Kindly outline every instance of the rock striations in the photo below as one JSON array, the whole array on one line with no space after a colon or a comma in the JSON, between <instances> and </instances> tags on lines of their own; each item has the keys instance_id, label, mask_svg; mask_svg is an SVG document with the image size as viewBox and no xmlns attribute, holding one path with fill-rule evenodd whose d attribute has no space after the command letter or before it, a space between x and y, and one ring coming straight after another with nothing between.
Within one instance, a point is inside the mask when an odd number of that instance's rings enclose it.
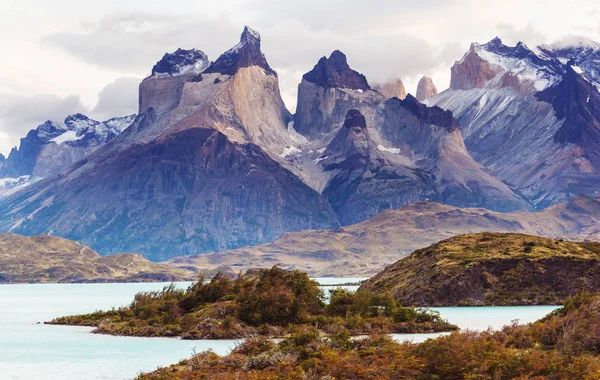
<instances>
[{"instance_id":1,"label":"rock striations","mask_svg":"<svg viewBox=\"0 0 600 380\"><path fill-rule=\"evenodd\" d=\"M562 203L580 194L600 196L600 169L597 156L598 126L600 114L596 105L599 94L595 89L599 71L593 67L594 51L578 48L554 50L549 46L540 46L533 50L521 43L509 48L496 38L485 45L473 44L467 54L453 66L451 89L424 101L430 105L437 105L453 112L460 124L467 148L476 160L490 169L493 174L516 189L540 209L556 203Z\"/></svg>"}]
</instances>

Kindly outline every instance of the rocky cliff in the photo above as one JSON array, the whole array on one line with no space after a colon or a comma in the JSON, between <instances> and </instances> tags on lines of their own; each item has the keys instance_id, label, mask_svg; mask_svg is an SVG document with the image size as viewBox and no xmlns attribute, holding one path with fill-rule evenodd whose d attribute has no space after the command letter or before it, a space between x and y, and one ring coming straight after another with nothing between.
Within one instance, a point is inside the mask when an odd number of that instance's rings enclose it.
<instances>
[{"instance_id":1,"label":"rocky cliff","mask_svg":"<svg viewBox=\"0 0 600 380\"><path fill-rule=\"evenodd\" d=\"M298 100L295 118L294 127L297 132L310 138L315 138L339 128L343 123L347 112L351 109L357 109L368 118L372 115L374 107L385 98L382 94L371 89L365 76L350 68L345 55L341 52L336 50L328 58L322 57L314 68L303 76L302 82L298 85Z\"/></svg>"}]
</instances>

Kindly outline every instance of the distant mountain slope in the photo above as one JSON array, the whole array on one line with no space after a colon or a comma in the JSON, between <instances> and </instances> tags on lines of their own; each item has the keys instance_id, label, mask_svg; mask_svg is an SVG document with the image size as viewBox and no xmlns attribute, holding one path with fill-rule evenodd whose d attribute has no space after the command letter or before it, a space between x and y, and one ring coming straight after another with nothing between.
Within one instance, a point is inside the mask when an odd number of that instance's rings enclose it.
<instances>
[{"instance_id":1,"label":"distant mountain slope","mask_svg":"<svg viewBox=\"0 0 600 380\"><path fill-rule=\"evenodd\" d=\"M137 254L125 253L102 257L88 247L73 241L61 238L44 235L28 237L12 234L0 234L0 283L40 283L63 282L130 282L195 280L195 273L167 265L149 262Z\"/></svg>"},{"instance_id":2,"label":"distant mountain slope","mask_svg":"<svg viewBox=\"0 0 600 380\"><path fill-rule=\"evenodd\" d=\"M460 123L466 146L473 157L490 170L492 174L509 184L529 199L539 209L568 200L582 194L600 196L600 164L598 158L598 144L600 133L600 94L597 90L600 76L600 45L592 44L587 47L555 48L545 45L531 49L521 42L513 47L505 45L497 38L486 44L473 44L463 58L453 66L451 88L436 96L426 99L425 103L451 110Z\"/></svg>"},{"instance_id":3,"label":"distant mountain slope","mask_svg":"<svg viewBox=\"0 0 600 380\"><path fill-rule=\"evenodd\" d=\"M416 250L459 234L491 231L502 232L518 232L572 240L585 240L600 241L600 199L579 197L564 205L557 205L542 211L533 213L524 212L500 213L483 209L461 208L429 202L414 203L397 210L385 211L366 221L346 227L323 231L306 231L287 233L272 243L211 254L175 258L169 261L176 266L207 269L230 266L235 271L258 267L269 267L280 262L284 268L297 268L308 272L314 276L371 276L388 265Z\"/></svg>"},{"instance_id":4,"label":"distant mountain slope","mask_svg":"<svg viewBox=\"0 0 600 380\"><path fill-rule=\"evenodd\" d=\"M134 121L135 115L113 118L103 122L93 120L82 114L69 115L63 122L51 121L49 120L29 132L25 137L21 139L19 148L13 148L8 157L0 156L0 197L16 191L33 181L49 176L69 167L74 163L81 160L104 144L117 136Z\"/></svg>"},{"instance_id":5,"label":"distant mountain slope","mask_svg":"<svg viewBox=\"0 0 600 380\"><path fill-rule=\"evenodd\" d=\"M513 233L482 233L456 236L415 252L391 265L363 284L360 288L376 292L390 292L401 305L428 306L487 305L557 305L584 289L592 293L600 291L600 243L578 243Z\"/></svg>"}]
</instances>

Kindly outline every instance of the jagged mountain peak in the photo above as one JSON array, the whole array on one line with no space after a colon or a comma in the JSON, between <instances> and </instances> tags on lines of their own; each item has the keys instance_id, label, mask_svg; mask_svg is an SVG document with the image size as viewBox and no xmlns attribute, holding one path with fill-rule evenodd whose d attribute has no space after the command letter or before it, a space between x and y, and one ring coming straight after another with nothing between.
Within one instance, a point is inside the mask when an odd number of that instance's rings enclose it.
<instances>
[{"instance_id":1,"label":"jagged mountain peak","mask_svg":"<svg viewBox=\"0 0 600 380\"><path fill-rule=\"evenodd\" d=\"M449 132L452 132L460 128L459 122L454 117L451 111L445 110L437 106L430 107L420 102L412 95L408 94L404 100L392 99L400 102L401 106L409 111L418 118L423 120L428 124L442 127Z\"/></svg>"},{"instance_id":2,"label":"jagged mountain peak","mask_svg":"<svg viewBox=\"0 0 600 380\"><path fill-rule=\"evenodd\" d=\"M476 88L512 88L522 93L541 91L556 84L560 80L560 76L563 70L563 63L550 57L539 48L533 50L521 41L514 46L505 45L500 38L497 37L484 44L473 43L468 51L461 60L455 63L451 69L451 89L459 89L466 90Z\"/></svg>"},{"instance_id":3,"label":"jagged mountain peak","mask_svg":"<svg viewBox=\"0 0 600 380\"><path fill-rule=\"evenodd\" d=\"M432 78L427 76L423 76L419 81L417 87L416 95L416 99L420 102L430 97L437 95L438 91L436 87L433 82Z\"/></svg>"},{"instance_id":4,"label":"jagged mountain peak","mask_svg":"<svg viewBox=\"0 0 600 380\"><path fill-rule=\"evenodd\" d=\"M241 36L241 41L247 43L260 43L261 39L261 37L259 32L249 27L250 26L245 26Z\"/></svg>"},{"instance_id":5,"label":"jagged mountain peak","mask_svg":"<svg viewBox=\"0 0 600 380\"><path fill-rule=\"evenodd\" d=\"M302 79L326 88L345 88L357 90L369 90L370 87L365 76L350 68L345 54L338 50L334 50L328 58L324 56L320 59L313 69L304 75Z\"/></svg>"},{"instance_id":6,"label":"jagged mountain peak","mask_svg":"<svg viewBox=\"0 0 600 380\"><path fill-rule=\"evenodd\" d=\"M379 92L387 98L396 97L400 99L404 99L407 94L404 84L400 78L397 78L388 80L384 83L377 83L372 87Z\"/></svg>"},{"instance_id":7,"label":"jagged mountain peak","mask_svg":"<svg viewBox=\"0 0 600 380\"><path fill-rule=\"evenodd\" d=\"M358 130L362 130L367 128L366 121L365 117L361 113L358 109L352 109L348 111L348 112L345 118L344 125L345 128L355 128Z\"/></svg>"},{"instance_id":8,"label":"jagged mountain peak","mask_svg":"<svg viewBox=\"0 0 600 380\"><path fill-rule=\"evenodd\" d=\"M233 75L241 68L245 67L258 66L263 68L267 74L277 77L276 73L269 65L264 55L261 50L261 38L259 33L246 25L241 35L239 43L224 53L203 72L208 73L219 73L229 75Z\"/></svg>"},{"instance_id":9,"label":"jagged mountain peak","mask_svg":"<svg viewBox=\"0 0 600 380\"><path fill-rule=\"evenodd\" d=\"M199 73L206 69L210 62L207 55L200 50L194 49L189 50L178 48L174 53L165 53L161 60L156 63L152 69L152 75L167 76L165 75L175 76L182 75L190 72L198 74Z\"/></svg>"}]
</instances>

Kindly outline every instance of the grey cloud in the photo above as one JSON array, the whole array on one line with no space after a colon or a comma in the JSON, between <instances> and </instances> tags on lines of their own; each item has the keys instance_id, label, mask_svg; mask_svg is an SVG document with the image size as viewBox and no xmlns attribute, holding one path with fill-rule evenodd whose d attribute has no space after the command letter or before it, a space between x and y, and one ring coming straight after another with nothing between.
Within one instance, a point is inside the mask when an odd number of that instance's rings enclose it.
<instances>
[{"instance_id":1,"label":"grey cloud","mask_svg":"<svg viewBox=\"0 0 600 380\"><path fill-rule=\"evenodd\" d=\"M122 77L105 86L100 92L98 96L98 102L94 108L90 112L91 117L98 120L105 120L117 116L123 116L136 113L138 106L138 88L142 78L126 77Z\"/></svg>"},{"instance_id":2,"label":"grey cloud","mask_svg":"<svg viewBox=\"0 0 600 380\"><path fill-rule=\"evenodd\" d=\"M513 25L503 23L497 25L497 35L503 39L505 43L514 44L520 41L531 47L536 46L547 41L547 36L546 36L529 24L522 28L518 28Z\"/></svg>"},{"instance_id":3,"label":"grey cloud","mask_svg":"<svg viewBox=\"0 0 600 380\"><path fill-rule=\"evenodd\" d=\"M54 95L41 95L28 97L24 96L7 94L0 94L0 152L6 153L30 130L47 120L62 120L67 115L79 112L85 112L85 108L80 101L79 96L73 95L64 98Z\"/></svg>"},{"instance_id":4,"label":"grey cloud","mask_svg":"<svg viewBox=\"0 0 600 380\"><path fill-rule=\"evenodd\" d=\"M78 33L65 31L49 35L42 39L42 43L57 47L86 62L116 71L133 73L150 72L152 66L166 52L174 51L179 47L187 48L196 47L205 51L209 56L219 54L224 45L230 44L238 38L241 28L224 17L208 19L200 19L190 16L161 15L145 13L130 13L125 15L115 14L106 17L98 22L85 24L86 33Z\"/></svg>"}]
</instances>

